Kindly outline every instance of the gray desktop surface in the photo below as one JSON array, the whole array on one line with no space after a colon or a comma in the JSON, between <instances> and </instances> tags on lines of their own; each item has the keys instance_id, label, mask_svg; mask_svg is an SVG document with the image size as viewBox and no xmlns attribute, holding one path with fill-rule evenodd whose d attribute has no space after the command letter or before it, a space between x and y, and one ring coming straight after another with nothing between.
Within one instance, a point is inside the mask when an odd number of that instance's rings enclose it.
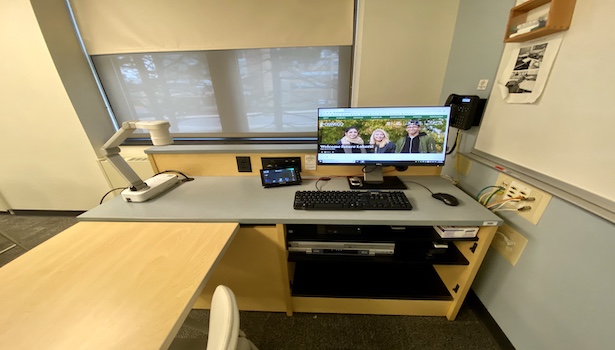
<instances>
[{"instance_id":1,"label":"gray desktop surface","mask_svg":"<svg viewBox=\"0 0 615 350\"><path fill-rule=\"evenodd\" d=\"M316 190L316 180L304 180L302 185L271 188L262 188L259 177L196 177L194 181L186 182L149 201L141 203L128 203L118 196L96 207L77 217L81 221L149 221L172 222L237 222L241 224L329 224L352 225L404 225L429 226L433 225L464 226L494 226L503 224L503 220L482 206L472 198L443 178L436 176L424 176L400 177L409 188L405 192L413 207L411 211L383 210L353 211L310 211L293 209L294 192L300 190ZM426 189L409 181L415 181L427 187L433 192L445 192L456 196L461 203L457 206L449 206L438 200L434 199ZM349 190L346 177L318 182L318 187L324 190Z\"/></svg>"}]
</instances>

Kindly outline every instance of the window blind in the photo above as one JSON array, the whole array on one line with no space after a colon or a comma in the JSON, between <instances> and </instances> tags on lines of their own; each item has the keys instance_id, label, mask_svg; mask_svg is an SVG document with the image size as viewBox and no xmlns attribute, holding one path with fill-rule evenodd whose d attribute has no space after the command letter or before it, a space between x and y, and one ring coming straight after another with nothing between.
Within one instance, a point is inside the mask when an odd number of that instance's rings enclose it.
<instances>
[{"instance_id":1,"label":"window blind","mask_svg":"<svg viewBox=\"0 0 615 350\"><path fill-rule=\"evenodd\" d=\"M237 49L315 46L350 46L353 41L354 0L349 0L223 0L108 0L102 1L80 0L69 0L86 48L91 55L127 53Z\"/></svg>"}]
</instances>

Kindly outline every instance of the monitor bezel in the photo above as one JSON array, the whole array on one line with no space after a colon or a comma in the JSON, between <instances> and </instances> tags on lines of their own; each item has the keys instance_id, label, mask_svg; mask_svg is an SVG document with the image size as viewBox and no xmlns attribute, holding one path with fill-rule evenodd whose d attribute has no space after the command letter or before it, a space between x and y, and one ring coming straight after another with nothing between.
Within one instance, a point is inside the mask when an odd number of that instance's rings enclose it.
<instances>
[{"instance_id":1,"label":"monitor bezel","mask_svg":"<svg viewBox=\"0 0 615 350\"><path fill-rule=\"evenodd\" d=\"M450 132L451 110L451 106L379 106L377 107L332 107L318 108L317 115L317 153L316 157L317 165L348 166L377 166L381 167L388 166L402 167L429 166L439 167L445 165L447 152L447 144L449 140ZM321 145L331 145L321 143L322 137L322 130L325 129L320 127L321 115L321 111L326 110L355 110L360 109L367 110L372 109L376 110L389 109L413 109L420 110L428 108L437 108L445 112L446 116L445 136L443 142L442 149L442 159L430 161L416 160L368 160L353 162L344 162L340 161L332 162L322 160L323 155L328 153L321 153ZM411 116L398 118L401 119L413 119Z\"/></svg>"}]
</instances>

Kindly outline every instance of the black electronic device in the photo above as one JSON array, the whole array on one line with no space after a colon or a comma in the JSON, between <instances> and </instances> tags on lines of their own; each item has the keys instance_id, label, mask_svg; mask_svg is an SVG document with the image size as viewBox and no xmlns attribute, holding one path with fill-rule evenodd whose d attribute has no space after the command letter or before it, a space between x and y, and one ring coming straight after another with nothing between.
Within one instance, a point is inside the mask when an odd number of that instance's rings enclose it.
<instances>
[{"instance_id":1,"label":"black electronic device","mask_svg":"<svg viewBox=\"0 0 615 350\"><path fill-rule=\"evenodd\" d=\"M406 195L401 191L296 191L293 205L294 209L313 210L411 210L412 207Z\"/></svg>"},{"instance_id":2,"label":"black electronic device","mask_svg":"<svg viewBox=\"0 0 615 350\"><path fill-rule=\"evenodd\" d=\"M445 163L451 106L408 106L406 107L364 107L342 108L318 108L318 140L317 161L318 165L350 165L363 166L364 179L361 189L381 189L394 190L408 188L395 176L383 176L382 166L406 167L411 166L441 166Z\"/></svg>"},{"instance_id":3,"label":"black electronic device","mask_svg":"<svg viewBox=\"0 0 615 350\"><path fill-rule=\"evenodd\" d=\"M351 177L347 177L349 184L350 188L353 189L358 189L362 188L363 184L362 178L354 176L349 176Z\"/></svg>"},{"instance_id":4,"label":"black electronic device","mask_svg":"<svg viewBox=\"0 0 615 350\"><path fill-rule=\"evenodd\" d=\"M464 130L468 130L473 126L478 126L483 114L486 103L486 99L482 99L475 95L461 95L451 94L447 99L445 103L446 106L451 106L451 119L450 126L453 127Z\"/></svg>"},{"instance_id":5,"label":"black electronic device","mask_svg":"<svg viewBox=\"0 0 615 350\"><path fill-rule=\"evenodd\" d=\"M286 167L282 168L261 169L260 172L262 185L267 188L270 187L275 187L293 185L298 185L302 183L300 172L294 167Z\"/></svg>"}]
</instances>

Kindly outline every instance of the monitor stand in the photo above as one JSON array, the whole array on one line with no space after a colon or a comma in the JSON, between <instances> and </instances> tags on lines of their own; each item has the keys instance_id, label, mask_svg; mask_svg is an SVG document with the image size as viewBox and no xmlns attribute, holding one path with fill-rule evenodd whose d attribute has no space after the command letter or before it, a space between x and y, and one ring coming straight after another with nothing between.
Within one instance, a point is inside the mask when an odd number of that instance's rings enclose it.
<instances>
[{"instance_id":1,"label":"monitor stand","mask_svg":"<svg viewBox=\"0 0 615 350\"><path fill-rule=\"evenodd\" d=\"M360 187L350 185L350 189L360 189L369 190L373 189L388 190L403 190L408 188L397 176L383 176L382 166L365 166L364 178Z\"/></svg>"}]
</instances>

